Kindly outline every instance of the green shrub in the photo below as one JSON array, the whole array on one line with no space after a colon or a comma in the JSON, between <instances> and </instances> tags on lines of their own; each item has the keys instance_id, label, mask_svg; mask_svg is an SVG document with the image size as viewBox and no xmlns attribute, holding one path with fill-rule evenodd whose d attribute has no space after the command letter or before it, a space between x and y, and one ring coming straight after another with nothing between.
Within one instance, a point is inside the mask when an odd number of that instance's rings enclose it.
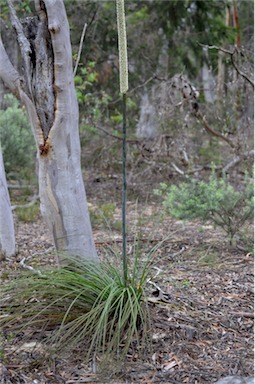
<instances>
[{"instance_id":1,"label":"green shrub","mask_svg":"<svg viewBox=\"0 0 255 384\"><path fill-rule=\"evenodd\" d=\"M31 222L35 221L38 217L40 212L39 204L36 203L32 205L27 207L17 207L16 212L19 220L23 221L24 222Z\"/></svg>"},{"instance_id":2,"label":"green shrub","mask_svg":"<svg viewBox=\"0 0 255 384\"><path fill-rule=\"evenodd\" d=\"M18 100L12 94L7 94L4 98L6 109L0 111L0 140L2 148L5 167L6 172L27 168L34 169L35 149L35 145L34 140L25 110L19 106Z\"/></svg>"},{"instance_id":3,"label":"green shrub","mask_svg":"<svg viewBox=\"0 0 255 384\"><path fill-rule=\"evenodd\" d=\"M246 175L243 191L237 191L229 182L226 176L219 179L213 171L208 182L191 179L187 182L182 183L178 186L172 186L168 187L165 183L161 183L159 189L154 191L156 194L162 196L164 200L163 204L167 211L174 217L181 219L192 219L199 218L203 220L208 220L220 227L226 232L231 242L236 233L240 232L241 227L253 216L253 181Z\"/></svg>"},{"instance_id":4,"label":"green shrub","mask_svg":"<svg viewBox=\"0 0 255 384\"><path fill-rule=\"evenodd\" d=\"M95 207L94 206L90 208L90 215L91 221L93 225L101 225L106 223L107 222L112 221L114 213L116 208L115 204L110 203L106 203L99 206Z\"/></svg>"},{"instance_id":5,"label":"green shrub","mask_svg":"<svg viewBox=\"0 0 255 384\"><path fill-rule=\"evenodd\" d=\"M92 225L93 226L97 226L106 228L114 230L121 230L121 222L117 220L115 220L114 216L116 209L116 204L114 203L106 203L104 204L97 206L99 207L94 207L90 209L90 217Z\"/></svg>"}]
</instances>

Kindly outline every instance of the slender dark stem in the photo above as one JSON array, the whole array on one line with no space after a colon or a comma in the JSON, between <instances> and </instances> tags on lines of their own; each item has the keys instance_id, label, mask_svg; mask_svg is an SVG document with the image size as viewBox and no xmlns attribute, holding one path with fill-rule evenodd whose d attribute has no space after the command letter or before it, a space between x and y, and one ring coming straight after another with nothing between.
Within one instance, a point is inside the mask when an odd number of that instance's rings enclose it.
<instances>
[{"instance_id":1,"label":"slender dark stem","mask_svg":"<svg viewBox=\"0 0 255 384\"><path fill-rule=\"evenodd\" d=\"M127 266L126 243L126 203L127 197L126 164L126 94L123 94L122 102L123 114L123 127L122 150L122 179L123 177L122 184L122 238L122 250L123 264L123 268L124 280L126 286L127 284Z\"/></svg>"}]
</instances>

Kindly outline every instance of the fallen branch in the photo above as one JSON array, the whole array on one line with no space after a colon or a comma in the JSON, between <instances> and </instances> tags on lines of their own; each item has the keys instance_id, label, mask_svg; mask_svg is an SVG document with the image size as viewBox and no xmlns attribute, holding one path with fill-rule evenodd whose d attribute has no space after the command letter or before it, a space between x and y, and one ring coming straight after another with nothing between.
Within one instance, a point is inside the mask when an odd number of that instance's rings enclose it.
<instances>
[{"instance_id":1,"label":"fallen branch","mask_svg":"<svg viewBox=\"0 0 255 384\"><path fill-rule=\"evenodd\" d=\"M8 186L8 189L32 189L32 186L31 185L27 185L11 184L6 185Z\"/></svg>"},{"instance_id":2,"label":"fallen branch","mask_svg":"<svg viewBox=\"0 0 255 384\"><path fill-rule=\"evenodd\" d=\"M177 172L178 173L182 175L185 175L184 171L183 171L179 168L173 163L171 163L172 166Z\"/></svg>"},{"instance_id":3,"label":"fallen branch","mask_svg":"<svg viewBox=\"0 0 255 384\"><path fill-rule=\"evenodd\" d=\"M21 268L22 266L25 269L27 269L39 275L39 276L43 276L40 270L37 270L30 266L26 264L25 265L25 261L28 259L24 258L20 261Z\"/></svg>"},{"instance_id":4,"label":"fallen branch","mask_svg":"<svg viewBox=\"0 0 255 384\"><path fill-rule=\"evenodd\" d=\"M169 255L168 257L170 260L176 257L177 256L181 255L186 249L187 251L187 247L183 246L179 251Z\"/></svg>"},{"instance_id":5,"label":"fallen branch","mask_svg":"<svg viewBox=\"0 0 255 384\"><path fill-rule=\"evenodd\" d=\"M240 317L253 318L254 318L254 313L252 312L245 312L239 311L241 312L236 312L230 311L229 313L234 316Z\"/></svg>"},{"instance_id":6,"label":"fallen branch","mask_svg":"<svg viewBox=\"0 0 255 384\"><path fill-rule=\"evenodd\" d=\"M11 207L13 211L14 210L18 208L28 208L34 205L39 198L39 195L34 195L30 202L26 204L20 205L14 205Z\"/></svg>"},{"instance_id":7,"label":"fallen branch","mask_svg":"<svg viewBox=\"0 0 255 384\"><path fill-rule=\"evenodd\" d=\"M250 150L250 151L244 153L236 157L224 167L222 171L225 172L226 172L231 168L233 167L241 161L249 157L254 156L254 150Z\"/></svg>"}]
</instances>

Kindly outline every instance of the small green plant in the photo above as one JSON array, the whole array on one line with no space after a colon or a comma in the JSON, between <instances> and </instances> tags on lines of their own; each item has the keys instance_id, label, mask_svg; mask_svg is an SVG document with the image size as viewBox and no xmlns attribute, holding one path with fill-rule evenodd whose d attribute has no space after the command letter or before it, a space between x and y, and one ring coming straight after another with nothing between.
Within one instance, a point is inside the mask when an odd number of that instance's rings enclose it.
<instances>
[{"instance_id":1,"label":"small green plant","mask_svg":"<svg viewBox=\"0 0 255 384\"><path fill-rule=\"evenodd\" d=\"M108 203L101 205L100 210L104 219L107 220L113 220L114 215L116 208L116 204L114 203Z\"/></svg>"},{"instance_id":2,"label":"small green plant","mask_svg":"<svg viewBox=\"0 0 255 384\"><path fill-rule=\"evenodd\" d=\"M182 288L188 288L186 289L190 288L192 283L188 280L181 280L183 281L176 282L175 286L176 284L177 288L178 286Z\"/></svg>"},{"instance_id":3,"label":"small green plant","mask_svg":"<svg viewBox=\"0 0 255 384\"><path fill-rule=\"evenodd\" d=\"M216 165L220 165L222 162L222 156L220 152L217 140L215 140L211 139L206 145L206 143L202 146L200 147L198 152L200 156L201 156L204 162L212 163L212 162Z\"/></svg>"},{"instance_id":4,"label":"small green plant","mask_svg":"<svg viewBox=\"0 0 255 384\"><path fill-rule=\"evenodd\" d=\"M212 251L211 251L204 253L204 251L202 251L201 254L201 256L198 261L199 264L206 264L212 266L210 267L215 267L219 261L218 254Z\"/></svg>"},{"instance_id":5,"label":"small green plant","mask_svg":"<svg viewBox=\"0 0 255 384\"><path fill-rule=\"evenodd\" d=\"M0 348L0 361L4 361L5 359L5 353L3 348Z\"/></svg>"},{"instance_id":6,"label":"small green plant","mask_svg":"<svg viewBox=\"0 0 255 384\"><path fill-rule=\"evenodd\" d=\"M107 226L111 228L113 227L114 223L114 215L116 208L116 204L114 203L105 203L94 209L90 209L90 216L92 224L92 225Z\"/></svg>"},{"instance_id":7,"label":"small green plant","mask_svg":"<svg viewBox=\"0 0 255 384\"><path fill-rule=\"evenodd\" d=\"M168 187L165 183L161 183L160 188L154 192L158 195L162 196L164 200L163 205L172 216L181 219L190 219L199 218L203 220L208 220L212 222L217 226L221 227L227 234L231 242L236 234L240 232L241 228L247 221L253 217L253 186L252 179L246 175L243 191L237 191L229 182L226 176L219 179L213 171L208 182L204 181L199 181L192 179L188 182L182 183L178 186L172 186Z\"/></svg>"},{"instance_id":8,"label":"small green plant","mask_svg":"<svg viewBox=\"0 0 255 384\"><path fill-rule=\"evenodd\" d=\"M23 221L24 222L31 222L35 221L38 217L40 211L39 206L39 205L35 203L31 206L27 207L17 207L16 212L19 220Z\"/></svg>"},{"instance_id":9,"label":"small green plant","mask_svg":"<svg viewBox=\"0 0 255 384\"><path fill-rule=\"evenodd\" d=\"M89 61L86 67L78 67L78 74L74 77L74 81L76 89L76 94L78 102L82 110L90 111L84 117L81 112L82 120L81 118L80 131L81 135L83 136L88 133L93 135L98 134L98 130L94 127L92 122L96 123L101 120L104 115L105 118L105 111L108 110L109 103L112 101L112 97L103 90L99 90L97 86L98 82L98 77L99 75L95 67L96 63L92 61Z\"/></svg>"}]
</instances>

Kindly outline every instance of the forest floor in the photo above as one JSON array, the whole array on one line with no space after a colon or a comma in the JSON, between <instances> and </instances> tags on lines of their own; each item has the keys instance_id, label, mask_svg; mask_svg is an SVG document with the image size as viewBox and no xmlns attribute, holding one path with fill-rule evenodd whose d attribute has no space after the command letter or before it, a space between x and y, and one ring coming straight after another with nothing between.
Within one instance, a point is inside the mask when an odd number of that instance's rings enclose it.
<instances>
[{"instance_id":1,"label":"forest floor","mask_svg":"<svg viewBox=\"0 0 255 384\"><path fill-rule=\"evenodd\" d=\"M57 356L49 356L43 339L38 341L38 335L28 341L20 335L10 340L3 338L0 365L0 384L46 384L105 383L122 384L142 383L146 384L159 383L199 383L214 383L221 377L232 375L253 376L253 277L253 257L252 250L229 245L224 233L208 224L197 221L181 222L162 214L160 206L157 202L138 204L128 201L128 255L132 254L134 232L138 222L142 226L143 252L147 252L149 248L159 244L151 268L152 281L148 285L152 325L152 351L139 359L135 352L128 355L125 364L117 365L113 362L100 362L98 357L94 363L85 364L82 357L82 351L69 354L65 351ZM37 268L46 264L56 264L50 235L40 217L33 222L24 223L16 219L16 232L18 247L18 253L16 257L1 263L1 284L5 284L12 275L27 265ZM121 244L121 213L120 204L116 204L109 220L110 231L94 216L94 236L99 253L109 243ZM97 199L90 200L92 211L97 209Z\"/></svg>"}]
</instances>

